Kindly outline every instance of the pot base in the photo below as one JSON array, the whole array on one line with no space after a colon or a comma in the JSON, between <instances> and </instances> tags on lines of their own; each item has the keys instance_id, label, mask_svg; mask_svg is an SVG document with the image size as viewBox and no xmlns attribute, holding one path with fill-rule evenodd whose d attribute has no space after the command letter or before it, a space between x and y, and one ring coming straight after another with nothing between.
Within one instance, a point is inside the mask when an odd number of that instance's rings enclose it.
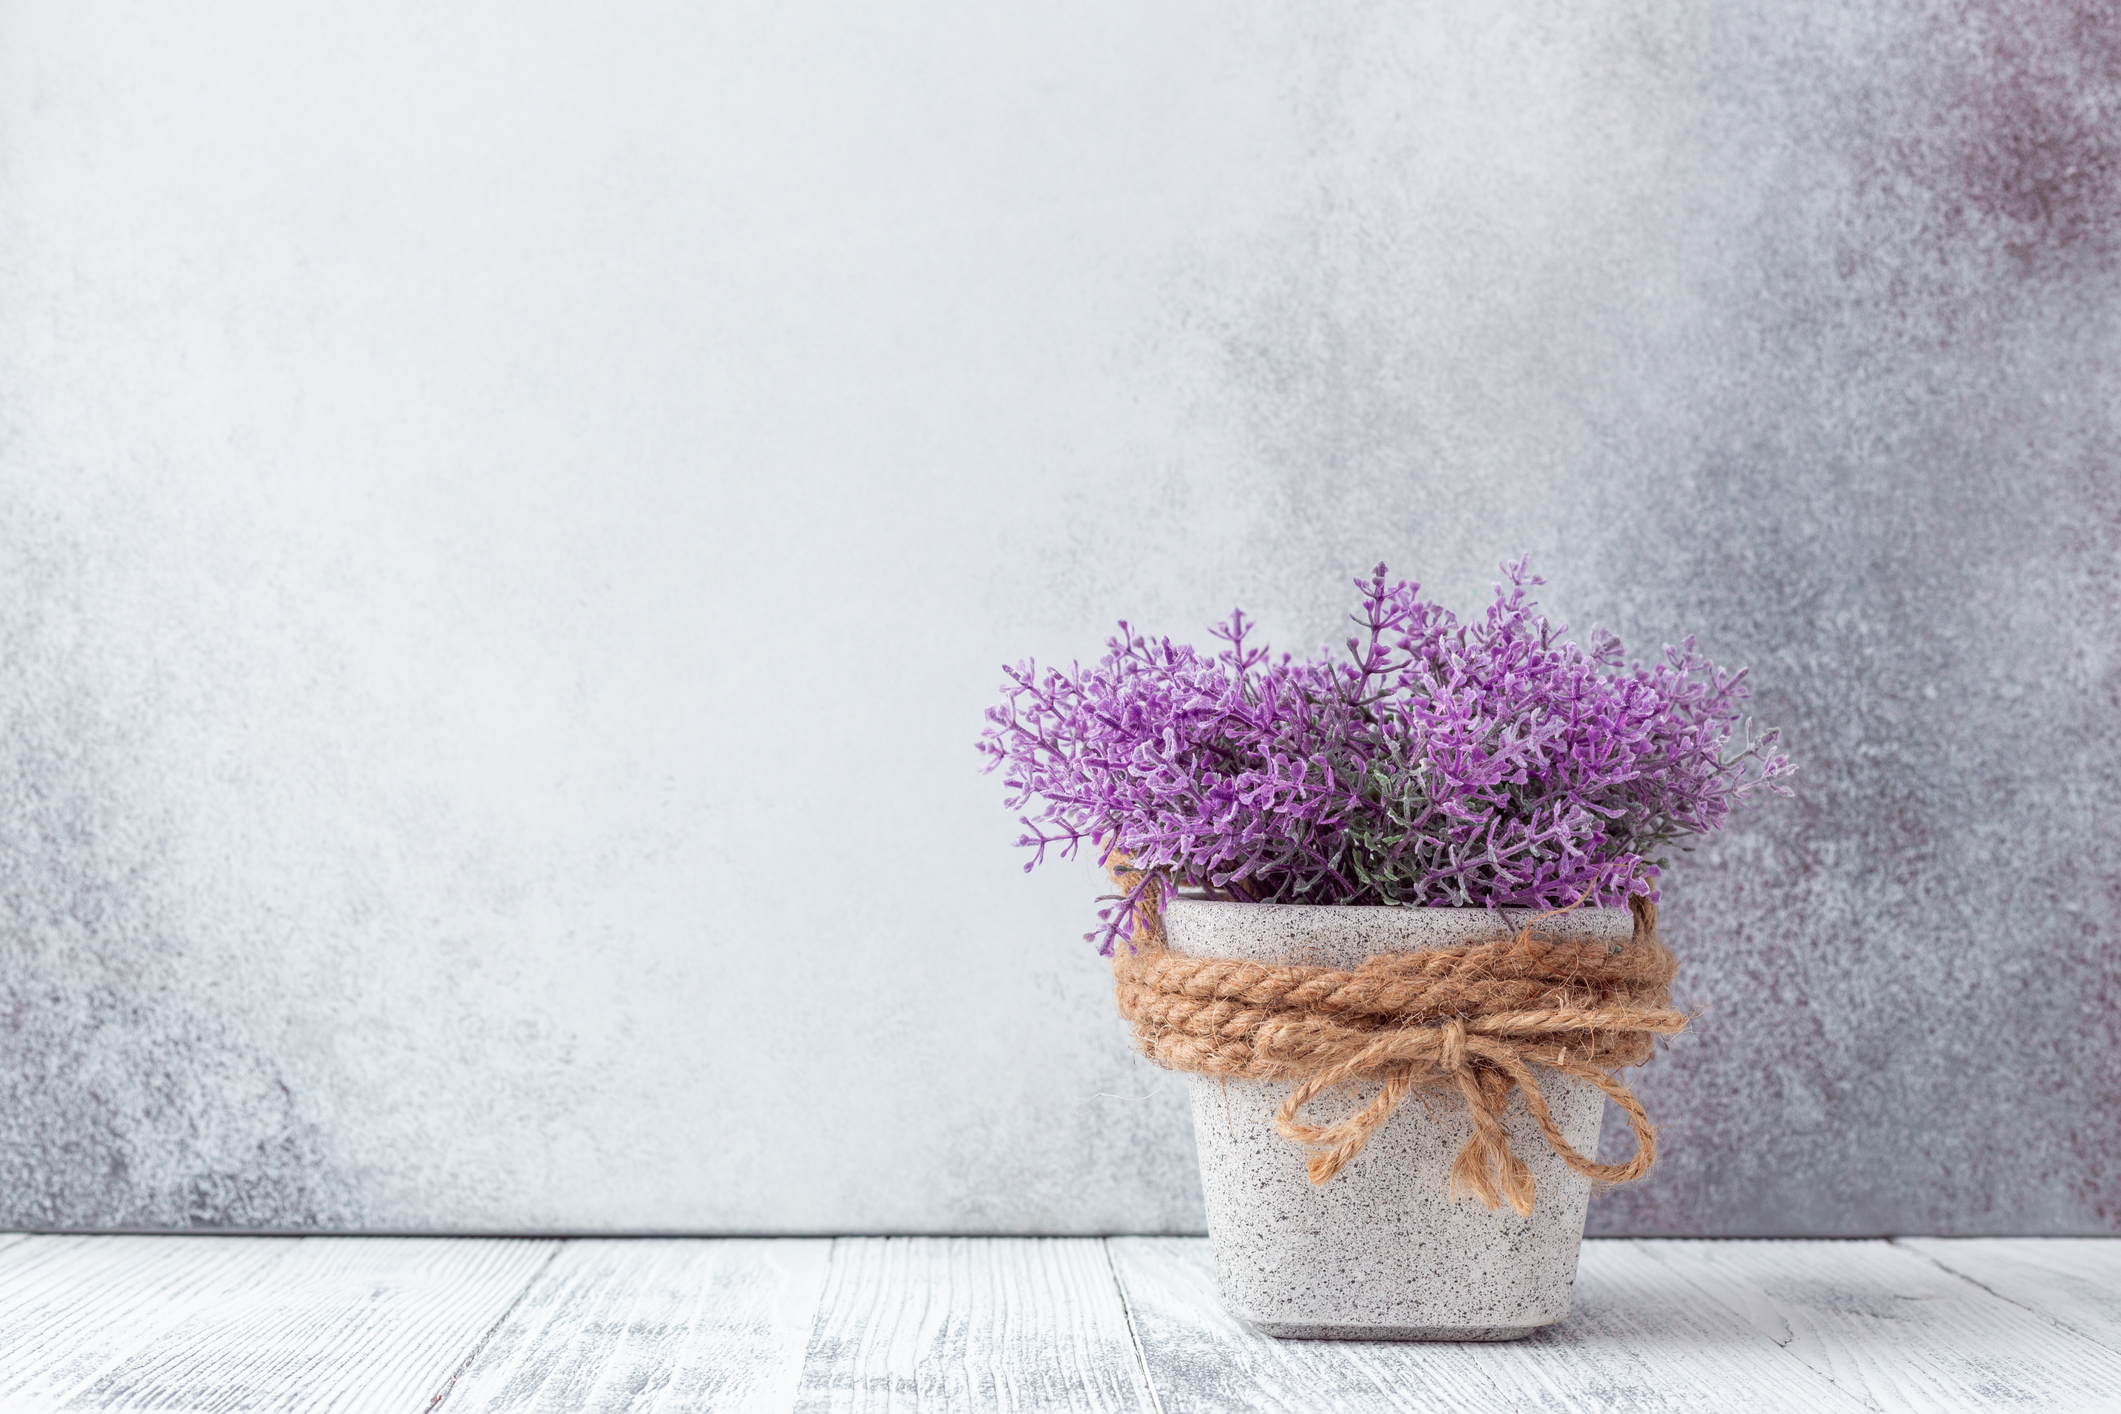
<instances>
[{"instance_id":1,"label":"pot base","mask_svg":"<svg viewBox=\"0 0 2121 1414\"><path fill-rule=\"evenodd\" d=\"M1224 1307L1255 1330L1277 1338L1413 1341L1500 1341L1518 1339L1568 1316L1590 1185L1549 1151L1521 1096L1513 1096L1504 1129L1535 1175L1536 1207L1529 1217L1448 1195L1450 1166L1472 1130L1461 1101L1450 1095L1407 1101L1342 1173L1321 1187L1308 1183L1305 1152L1276 1131L1273 1120L1289 1083L1192 1078L1204 1198ZM1543 1085L1559 1126L1582 1150L1595 1145L1605 1096L1587 1082L1547 1073ZM1312 1112L1330 1119L1368 1099L1365 1085L1357 1093L1320 1101Z\"/></svg>"},{"instance_id":2,"label":"pot base","mask_svg":"<svg viewBox=\"0 0 2121 1414\"><path fill-rule=\"evenodd\" d=\"M1433 1327L1325 1325L1249 1320L1245 1323L1256 1332L1278 1339L1306 1340L1414 1342L1504 1342L1522 1339L1545 1327L1541 1325L1494 1327Z\"/></svg>"}]
</instances>

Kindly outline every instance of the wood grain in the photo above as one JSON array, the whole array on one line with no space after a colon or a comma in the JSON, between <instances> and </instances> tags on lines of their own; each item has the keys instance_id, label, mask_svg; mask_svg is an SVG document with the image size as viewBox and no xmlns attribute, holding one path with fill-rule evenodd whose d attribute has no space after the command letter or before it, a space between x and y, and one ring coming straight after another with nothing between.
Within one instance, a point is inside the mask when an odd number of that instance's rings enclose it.
<instances>
[{"instance_id":1,"label":"wood grain","mask_svg":"<svg viewBox=\"0 0 2121 1414\"><path fill-rule=\"evenodd\" d=\"M1162 1414L1250 1410L1312 1414L1325 1410L1485 1410L1514 1408L1464 1345L1283 1341L1257 1335L1225 1311L1218 1296L1208 1240L1199 1238L1113 1238L1109 1246Z\"/></svg>"},{"instance_id":2,"label":"wood grain","mask_svg":"<svg viewBox=\"0 0 2121 1414\"><path fill-rule=\"evenodd\" d=\"M213 1311L228 1292L242 1288L280 1261L296 1239L214 1237L54 1236L29 1239L0 1251L0 1409L54 1407L197 1313Z\"/></svg>"},{"instance_id":3,"label":"wood grain","mask_svg":"<svg viewBox=\"0 0 2121 1414\"><path fill-rule=\"evenodd\" d=\"M1899 1239L1900 1244L1999 1296L2045 1316L2075 1333L2121 1351L2121 1241L2105 1238L2038 1238L2034 1239Z\"/></svg>"},{"instance_id":4,"label":"wood grain","mask_svg":"<svg viewBox=\"0 0 2121 1414\"><path fill-rule=\"evenodd\" d=\"M1118 1411L1151 1409L1139 1360L1102 1241L1096 1239L847 1238L838 1240L804 1372L799 1411L1026 1410Z\"/></svg>"},{"instance_id":5,"label":"wood grain","mask_svg":"<svg viewBox=\"0 0 2121 1414\"><path fill-rule=\"evenodd\" d=\"M473 1239L129 1237L37 1238L0 1252L0 1328L5 1330L5 1408L119 1411L404 1411L425 1409L559 1246L553 1242Z\"/></svg>"},{"instance_id":6,"label":"wood grain","mask_svg":"<svg viewBox=\"0 0 2121 1414\"><path fill-rule=\"evenodd\" d=\"M536 1240L0 1236L0 1410L317 1411L556 1411L1036 1409L1204 1411L1424 1410L1619 1411L1792 1409L1909 1411L2121 1409L2121 1242L2094 1239L1906 1240L1902 1243L1593 1241L1585 1245L1572 1318L1524 1342L1482 1345L1283 1342L1257 1336L1221 1310L1204 1239Z\"/></svg>"},{"instance_id":7,"label":"wood grain","mask_svg":"<svg viewBox=\"0 0 2121 1414\"><path fill-rule=\"evenodd\" d=\"M437 1414L641 1414L677 1410L786 1411L793 1406L833 1244L826 1240L620 1240L572 1240L515 1307L441 1404Z\"/></svg>"},{"instance_id":8,"label":"wood grain","mask_svg":"<svg viewBox=\"0 0 2121 1414\"><path fill-rule=\"evenodd\" d=\"M1113 1254L1164 1414L1199 1410L1423 1410L1441 1408L1595 1411L1806 1409L1855 1412L1864 1408L1744 1322L1680 1290L1654 1262L1626 1242L1585 1243L1571 1319L1523 1341L1483 1344L1280 1341L1258 1335L1224 1312L1215 1291L1211 1249L1204 1239L1113 1239Z\"/></svg>"},{"instance_id":9,"label":"wood grain","mask_svg":"<svg viewBox=\"0 0 2121 1414\"><path fill-rule=\"evenodd\" d=\"M1639 1245L1678 1279L1747 1320L1835 1384L1880 1409L1960 1414L1975 1410L2110 1411L2121 1408L2121 1357L1904 1249L1885 1242L1772 1241L1646 1241Z\"/></svg>"},{"instance_id":10,"label":"wood grain","mask_svg":"<svg viewBox=\"0 0 2121 1414\"><path fill-rule=\"evenodd\" d=\"M1866 1407L1735 1314L1704 1302L1671 1281L1665 1270L1633 1242L1596 1240L1584 1243L1571 1317L1521 1342L1477 1347L1477 1355L1493 1380L1521 1407L1530 1410L1649 1411L1653 1410L1754 1411L1784 1409L1854 1414Z\"/></svg>"}]
</instances>

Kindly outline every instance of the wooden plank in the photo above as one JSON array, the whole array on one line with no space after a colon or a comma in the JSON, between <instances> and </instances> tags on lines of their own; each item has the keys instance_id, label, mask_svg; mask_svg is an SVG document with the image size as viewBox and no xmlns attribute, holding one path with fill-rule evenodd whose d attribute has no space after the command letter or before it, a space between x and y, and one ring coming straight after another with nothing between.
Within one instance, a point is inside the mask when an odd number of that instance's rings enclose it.
<instances>
[{"instance_id":1,"label":"wooden plank","mask_svg":"<svg viewBox=\"0 0 2121 1414\"><path fill-rule=\"evenodd\" d=\"M38 1332L30 1353L44 1358L34 1371L0 1358L15 1389L3 1407L178 1411L401 1411L426 1409L557 1249L556 1242L480 1239L171 1237L40 1239L0 1253L0 1310L28 1316ZM35 1281L9 1283L28 1257ZM76 1244L47 1254L34 1251L45 1242ZM0 1315L12 1342L15 1323Z\"/></svg>"},{"instance_id":2,"label":"wooden plank","mask_svg":"<svg viewBox=\"0 0 2121 1414\"><path fill-rule=\"evenodd\" d=\"M710 1409L784 1413L793 1406L833 1244L826 1239L571 1240L523 1298L438 1407L439 1414L601 1414Z\"/></svg>"},{"instance_id":3,"label":"wooden plank","mask_svg":"<svg viewBox=\"0 0 2121 1414\"><path fill-rule=\"evenodd\" d=\"M1995 1294L2035 1311L2074 1332L2114 1350L2121 1350L2121 1238L1935 1239L1906 1238L1899 1243Z\"/></svg>"},{"instance_id":4,"label":"wooden plank","mask_svg":"<svg viewBox=\"0 0 2121 1414\"><path fill-rule=\"evenodd\" d=\"M1888 1242L1807 1242L1657 1241L1640 1244L1679 1279L1738 1314L1839 1386L1883 1410L1953 1413L1987 1409L2121 1410L2121 1357Z\"/></svg>"},{"instance_id":5,"label":"wooden plank","mask_svg":"<svg viewBox=\"0 0 2121 1414\"><path fill-rule=\"evenodd\" d=\"M1700 1301L1634 1242L1595 1240L1584 1243L1570 1318L1523 1341L1474 1348L1491 1378L1524 1409L1623 1411L1678 1410L1754 1411L1784 1409L1854 1414L1867 1407L1733 1313Z\"/></svg>"},{"instance_id":6,"label":"wooden plank","mask_svg":"<svg viewBox=\"0 0 2121 1414\"><path fill-rule=\"evenodd\" d=\"M1209 1242L1201 1238L1113 1238L1109 1246L1159 1408L1164 1414L1248 1410L1310 1414L1319 1410L1481 1410L1514 1408L1461 1345L1393 1345L1384 1343L1284 1341L1258 1335L1224 1310L1218 1294Z\"/></svg>"},{"instance_id":7,"label":"wooden plank","mask_svg":"<svg viewBox=\"0 0 2121 1414\"><path fill-rule=\"evenodd\" d=\"M1677 1287L1661 1268L1627 1242L1585 1243L1571 1319L1523 1341L1486 1344L1282 1341L1259 1335L1225 1312L1217 1294L1210 1246L1205 1239L1115 1238L1111 1245L1157 1400L1165 1414L1245 1409L1266 1411L1487 1409L1581 1411L1756 1411L1767 1407L1849 1412L1864 1409L1743 1322Z\"/></svg>"},{"instance_id":8,"label":"wooden plank","mask_svg":"<svg viewBox=\"0 0 2121 1414\"><path fill-rule=\"evenodd\" d=\"M293 1240L230 1237L47 1236L0 1249L0 1409L54 1407L197 1312L213 1308L227 1291L241 1287L281 1260Z\"/></svg>"},{"instance_id":9,"label":"wooden plank","mask_svg":"<svg viewBox=\"0 0 2121 1414\"><path fill-rule=\"evenodd\" d=\"M825 1292L807 1357L797 1409L804 1411L995 1410L1145 1410L1151 1407L1127 1319L1103 1244L1097 1239L844 1238L835 1243Z\"/></svg>"}]
</instances>

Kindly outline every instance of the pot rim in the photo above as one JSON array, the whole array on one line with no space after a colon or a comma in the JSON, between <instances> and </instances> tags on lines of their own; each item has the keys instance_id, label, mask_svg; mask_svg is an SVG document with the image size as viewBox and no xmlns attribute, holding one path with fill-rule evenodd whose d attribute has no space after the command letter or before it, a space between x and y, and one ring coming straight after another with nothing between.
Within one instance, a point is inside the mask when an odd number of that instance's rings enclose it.
<instances>
[{"instance_id":1,"label":"pot rim","mask_svg":"<svg viewBox=\"0 0 2121 1414\"><path fill-rule=\"evenodd\" d=\"M1389 903L1337 904L1299 903L1212 898L1195 889L1179 889L1164 905L1165 909L1178 904L1230 906L1241 908L1327 910L1365 913L1389 910L1409 913L1448 912L1546 915L1565 917L1574 914L1605 913L1625 913L1630 911L1626 905L1603 905L1585 904L1561 908L1543 908L1533 905L1405 904Z\"/></svg>"}]
</instances>

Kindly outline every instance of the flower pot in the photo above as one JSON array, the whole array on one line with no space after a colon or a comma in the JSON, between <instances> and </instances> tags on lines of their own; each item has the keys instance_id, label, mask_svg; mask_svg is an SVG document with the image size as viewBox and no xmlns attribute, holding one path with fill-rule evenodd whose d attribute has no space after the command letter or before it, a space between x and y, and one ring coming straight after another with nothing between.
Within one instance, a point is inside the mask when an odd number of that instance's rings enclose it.
<instances>
[{"instance_id":1,"label":"flower pot","mask_svg":"<svg viewBox=\"0 0 2121 1414\"><path fill-rule=\"evenodd\" d=\"M1421 1091L1404 1102L1345 1169L1319 1187L1308 1182L1305 1150L1276 1131L1275 1116L1294 1083L1189 1075L1202 1181L1221 1294L1229 1311L1267 1335L1290 1338L1483 1341L1515 1339L1568 1316L1591 1182L1554 1155L1519 1092L1512 1095L1504 1119L1510 1150L1530 1166L1536 1193L1529 1216L1449 1194L1453 1161L1474 1130L1463 1099L1447 1089ZM1164 905L1163 928L1172 953L1353 970L1369 957L1482 942L1509 936L1535 916L1531 911L1254 904L1175 898ZM1555 1122L1579 1154L1595 1152L1606 1096L1586 1080L1533 1067ZM1577 938L1628 940L1636 923L1626 908L1578 908L1545 926ZM1306 1112L1320 1123L1343 1117L1375 1093L1375 1084L1314 1100Z\"/></svg>"}]
</instances>

